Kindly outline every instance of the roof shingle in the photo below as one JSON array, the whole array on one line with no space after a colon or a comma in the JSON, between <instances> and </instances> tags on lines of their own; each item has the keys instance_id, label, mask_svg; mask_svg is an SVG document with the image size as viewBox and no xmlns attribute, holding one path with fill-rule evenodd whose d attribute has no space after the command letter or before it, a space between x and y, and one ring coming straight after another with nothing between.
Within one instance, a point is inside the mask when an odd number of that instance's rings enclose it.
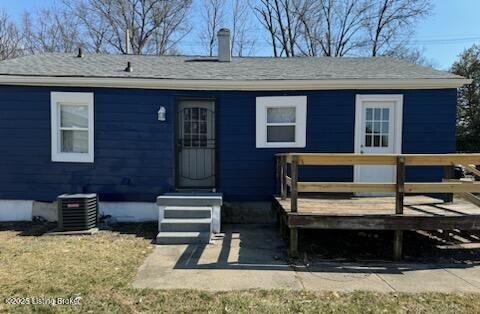
<instances>
[{"instance_id":1,"label":"roof shingle","mask_svg":"<svg viewBox=\"0 0 480 314\"><path fill-rule=\"evenodd\" d=\"M219 62L214 58L194 56L153 56L98 54L87 54L82 58L77 58L75 54L53 53L36 54L0 62L0 76L7 76L83 77L98 78L135 78L189 80L219 80L242 81L277 80L323 80L370 79L461 79L461 77L448 72L436 70L387 57L362 58L350 57L337 58L329 57L306 57L288 58L252 57L232 58L232 62ZM133 72L124 72L128 60L132 64Z\"/></svg>"}]
</instances>

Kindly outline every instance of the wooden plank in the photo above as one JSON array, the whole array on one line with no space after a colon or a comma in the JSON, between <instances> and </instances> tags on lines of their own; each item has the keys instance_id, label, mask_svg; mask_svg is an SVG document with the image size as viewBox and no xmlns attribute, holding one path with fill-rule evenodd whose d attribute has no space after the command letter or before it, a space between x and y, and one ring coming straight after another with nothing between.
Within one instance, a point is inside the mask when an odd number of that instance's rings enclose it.
<instances>
[{"instance_id":1,"label":"wooden plank","mask_svg":"<svg viewBox=\"0 0 480 314\"><path fill-rule=\"evenodd\" d=\"M391 196L377 197L362 197L339 195L327 195L323 194L312 197L302 197L298 199L298 213L309 215L334 215L347 216L351 215L355 216L386 215L395 215L395 197ZM406 195L404 201L404 215L420 216L448 216L471 215L480 215L480 207L461 199L457 199L452 203L447 204L439 199L426 196L414 195ZM274 202L285 212L290 212L290 200L283 201L279 198L275 198Z\"/></svg>"},{"instance_id":2,"label":"wooden plank","mask_svg":"<svg viewBox=\"0 0 480 314\"><path fill-rule=\"evenodd\" d=\"M341 197L322 195L321 199L301 197L298 201L298 214L306 215L359 216L374 216L395 215L395 197L347 197L343 196ZM480 215L480 207L461 199L455 199L455 203L445 204L442 200L424 196L405 196L405 202L404 215L417 216L449 216L472 215ZM284 212L290 213L290 200L281 201L279 197L276 200L280 205Z\"/></svg>"},{"instance_id":3,"label":"wooden plank","mask_svg":"<svg viewBox=\"0 0 480 314\"><path fill-rule=\"evenodd\" d=\"M281 191L283 176L282 178L281 167L281 163L282 157L280 156L276 156L275 161L276 159L276 191L277 195L281 195Z\"/></svg>"},{"instance_id":4,"label":"wooden plank","mask_svg":"<svg viewBox=\"0 0 480 314\"><path fill-rule=\"evenodd\" d=\"M286 180L287 172L287 167L286 156L281 156L281 174L282 178L281 185L281 197L282 199L286 199L287 195L287 184Z\"/></svg>"},{"instance_id":5,"label":"wooden plank","mask_svg":"<svg viewBox=\"0 0 480 314\"><path fill-rule=\"evenodd\" d=\"M397 156L396 171L396 194L395 201L396 199L395 213L398 214L403 214L404 201L405 187L405 158L401 156L399 156L398 158Z\"/></svg>"},{"instance_id":6,"label":"wooden plank","mask_svg":"<svg viewBox=\"0 0 480 314\"><path fill-rule=\"evenodd\" d=\"M408 166L429 166L445 166L454 164L473 165L480 165L480 154L371 154L335 153L288 153L286 154L280 154L287 157L287 162L291 163L294 156L299 158L299 164L304 165L352 165L356 164L375 165L396 165L396 156L401 156L405 157L405 164Z\"/></svg>"},{"instance_id":7,"label":"wooden plank","mask_svg":"<svg viewBox=\"0 0 480 314\"><path fill-rule=\"evenodd\" d=\"M473 204L480 207L480 198L475 195L471 193L458 193L459 196Z\"/></svg>"},{"instance_id":8,"label":"wooden plank","mask_svg":"<svg viewBox=\"0 0 480 314\"><path fill-rule=\"evenodd\" d=\"M298 157L294 156L292 161L291 168L291 198L291 212L297 212L298 189Z\"/></svg>"},{"instance_id":9,"label":"wooden plank","mask_svg":"<svg viewBox=\"0 0 480 314\"><path fill-rule=\"evenodd\" d=\"M394 165L396 162L396 157L393 155L375 155L353 154L332 154L310 155L307 154L299 156L299 164L302 165L353 165L357 164L368 165Z\"/></svg>"},{"instance_id":10,"label":"wooden plank","mask_svg":"<svg viewBox=\"0 0 480 314\"><path fill-rule=\"evenodd\" d=\"M480 154L405 154L406 161L406 165L414 165L419 166L423 165L440 166L445 166L455 164L472 164L476 165L480 164Z\"/></svg>"},{"instance_id":11,"label":"wooden plank","mask_svg":"<svg viewBox=\"0 0 480 314\"><path fill-rule=\"evenodd\" d=\"M452 193L471 192L475 192L480 193L480 182L450 182L424 183L405 183L405 192L408 193Z\"/></svg>"},{"instance_id":12,"label":"wooden plank","mask_svg":"<svg viewBox=\"0 0 480 314\"><path fill-rule=\"evenodd\" d=\"M480 177L480 170L476 169L476 168L469 165L462 165L464 168L478 177Z\"/></svg>"},{"instance_id":13,"label":"wooden plank","mask_svg":"<svg viewBox=\"0 0 480 314\"><path fill-rule=\"evenodd\" d=\"M298 182L298 192L343 192L345 193L350 192L395 192L395 184L391 183L370 183L348 182Z\"/></svg>"},{"instance_id":14,"label":"wooden plank","mask_svg":"<svg viewBox=\"0 0 480 314\"><path fill-rule=\"evenodd\" d=\"M328 229L359 230L435 230L439 229L448 230L458 229L463 230L480 230L480 215L446 216L418 216L396 215L367 215L353 216L331 215L313 215L289 214L288 223L289 227L309 229Z\"/></svg>"}]
</instances>

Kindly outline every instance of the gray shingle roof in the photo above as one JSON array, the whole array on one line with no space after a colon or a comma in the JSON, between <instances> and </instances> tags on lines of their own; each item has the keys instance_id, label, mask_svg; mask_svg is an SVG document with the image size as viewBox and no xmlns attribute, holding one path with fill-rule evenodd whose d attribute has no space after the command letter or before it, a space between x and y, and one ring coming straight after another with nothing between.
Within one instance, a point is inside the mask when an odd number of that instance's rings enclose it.
<instances>
[{"instance_id":1,"label":"gray shingle roof","mask_svg":"<svg viewBox=\"0 0 480 314\"><path fill-rule=\"evenodd\" d=\"M272 80L320 80L365 79L459 79L463 77L446 72L424 67L387 57L361 58L334 58L330 57L310 58L304 57L288 58L253 57L233 58L231 62L217 62L215 58L188 56L148 56L126 55L87 54L82 58L77 58L74 54L46 53L16 58L0 62L0 76L14 75L19 76L76 77L107 78L137 78L191 80L220 80L239 81ZM124 72L128 60L132 63L133 72Z\"/></svg>"}]
</instances>

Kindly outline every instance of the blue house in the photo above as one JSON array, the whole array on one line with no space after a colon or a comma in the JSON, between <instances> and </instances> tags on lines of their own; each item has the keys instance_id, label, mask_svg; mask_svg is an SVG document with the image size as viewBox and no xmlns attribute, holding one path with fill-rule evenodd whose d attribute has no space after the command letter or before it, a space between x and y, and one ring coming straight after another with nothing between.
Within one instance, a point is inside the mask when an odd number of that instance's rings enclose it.
<instances>
[{"instance_id":1,"label":"blue house","mask_svg":"<svg viewBox=\"0 0 480 314\"><path fill-rule=\"evenodd\" d=\"M0 62L0 220L27 220L34 216L54 216L52 203L62 193L98 193L102 212L124 220L157 220L158 212L155 202L157 196L170 192L211 191L222 193L226 216L250 215L250 220L260 219L275 190L275 154L280 152L391 153L450 153L455 151L455 124L457 88L470 82L462 77L387 57L361 58L281 58L259 57L231 58L228 32L221 31L218 57L183 56L154 56L51 53L27 56ZM387 166L364 166L360 167L326 167L301 173L304 180L378 182L393 180L393 172ZM406 174L412 181L442 178L435 169Z\"/></svg>"}]
</instances>

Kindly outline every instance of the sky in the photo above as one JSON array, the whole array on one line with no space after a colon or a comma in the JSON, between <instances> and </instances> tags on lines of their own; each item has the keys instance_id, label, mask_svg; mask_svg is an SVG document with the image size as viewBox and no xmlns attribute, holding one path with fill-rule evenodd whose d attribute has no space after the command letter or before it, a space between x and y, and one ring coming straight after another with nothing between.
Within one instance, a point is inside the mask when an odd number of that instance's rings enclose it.
<instances>
[{"instance_id":1,"label":"sky","mask_svg":"<svg viewBox=\"0 0 480 314\"><path fill-rule=\"evenodd\" d=\"M480 19L478 15L480 11L480 0L433 0L434 5L434 9L431 15L418 23L413 44L422 50L426 59L436 67L443 69L448 69L462 51L475 43L480 43ZM15 18L19 18L25 8L29 10L52 5L56 0L0 0L0 8L5 9L10 16Z\"/></svg>"}]
</instances>

